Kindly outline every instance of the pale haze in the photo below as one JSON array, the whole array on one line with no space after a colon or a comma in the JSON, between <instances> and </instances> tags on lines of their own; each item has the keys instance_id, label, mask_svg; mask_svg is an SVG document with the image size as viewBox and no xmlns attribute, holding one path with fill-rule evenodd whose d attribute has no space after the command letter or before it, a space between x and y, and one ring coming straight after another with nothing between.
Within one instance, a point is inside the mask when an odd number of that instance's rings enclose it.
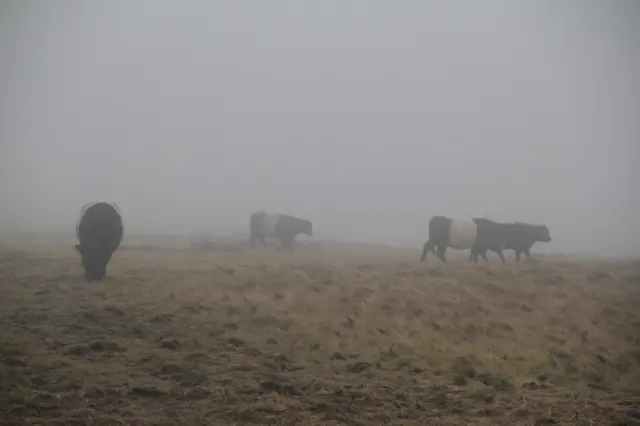
<instances>
[{"instance_id":1,"label":"pale haze","mask_svg":"<svg viewBox=\"0 0 640 426\"><path fill-rule=\"evenodd\" d=\"M0 230L74 230L82 205L94 201L116 201L122 212L127 233L207 232L228 234L248 232L250 212L258 210L286 213L314 221L314 238L421 246L426 239L431 215L483 216L500 221L522 221L550 226L553 242L534 246L534 250L639 255L640 177L640 5L631 1L487 1L481 2L338 0L306 1L45 1L3 1L0 7L0 200Z\"/></svg>"}]
</instances>

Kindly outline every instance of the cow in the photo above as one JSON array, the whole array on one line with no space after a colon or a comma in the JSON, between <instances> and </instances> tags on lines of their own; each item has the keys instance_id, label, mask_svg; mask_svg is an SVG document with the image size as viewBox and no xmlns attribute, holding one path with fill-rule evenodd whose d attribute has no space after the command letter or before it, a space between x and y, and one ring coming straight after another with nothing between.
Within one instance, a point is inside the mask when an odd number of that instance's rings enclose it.
<instances>
[{"instance_id":1,"label":"cow","mask_svg":"<svg viewBox=\"0 0 640 426\"><path fill-rule=\"evenodd\" d=\"M515 233L513 228L513 224L507 223L501 223L485 218L475 218L474 221L477 226L477 236L471 248L469 259L476 263L479 254L485 261L489 261L486 255L487 250L491 250L498 254L503 264L507 262L502 251L507 248L508 241L512 238Z\"/></svg>"},{"instance_id":2,"label":"cow","mask_svg":"<svg viewBox=\"0 0 640 426\"><path fill-rule=\"evenodd\" d=\"M115 204L104 202L97 202L83 207L80 219L76 227L76 234L79 241L74 247L80 254L86 282L101 281L106 275L106 268L113 254L121 243L124 231L122 217Z\"/></svg>"},{"instance_id":3,"label":"cow","mask_svg":"<svg viewBox=\"0 0 640 426\"><path fill-rule=\"evenodd\" d=\"M498 246L502 250L507 249L516 251L516 263L519 262L524 252L528 260L531 255L530 250L536 242L548 242L552 241L549 229L547 225L534 225L521 222L507 223L498 223L486 220L478 222L478 236L470 257L473 257L473 261L477 263L477 255L480 254L486 261L486 250L490 249L494 251Z\"/></svg>"},{"instance_id":4,"label":"cow","mask_svg":"<svg viewBox=\"0 0 640 426\"><path fill-rule=\"evenodd\" d=\"M313 230L312 221L283 214L268 213L264 211L259 211L251 214L250 221L250 244L252 249L255 249L256 240L261 240L264 247L266 248L266 238L272 238L280 240L281 244L280 249L286 248L292 252L295 237L299 234L304 234L312 237Z\"/></svg>"},{"instance_id":5,"label":"cow","mask_svg":"<svg viewBox=\"0 0 640 426\"><path fill-rule=\"evenodd\" d=\"M478 233L475 218L468 219L458 218L454 219L444 216L433 216L429 222L429 239L424 245L420 262L424 261L428 252L431 251L443 262L447 262L445 255L447 248L451 248L455 250L464 250L471 249L476 239ZM486 252L481 253L486 261Z\"/></svg>"}]
</instances>

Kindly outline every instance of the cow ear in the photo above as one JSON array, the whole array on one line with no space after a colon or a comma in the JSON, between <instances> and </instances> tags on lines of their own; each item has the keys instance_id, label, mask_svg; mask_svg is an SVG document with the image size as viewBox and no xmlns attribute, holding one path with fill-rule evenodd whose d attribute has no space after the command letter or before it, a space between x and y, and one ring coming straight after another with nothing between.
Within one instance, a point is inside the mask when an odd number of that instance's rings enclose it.
<instances>
[{"instance_id":1,"label":"cow ear","mask_svg":"<svg viewBox=\"0 0 640 426\"><path fill-rule=\"evenodd\" d=\"M81 245L80 244L76 244L75 246L74 244L74 248L80 253L82 252L81 247Z\"/></svg>"}]
</instances>

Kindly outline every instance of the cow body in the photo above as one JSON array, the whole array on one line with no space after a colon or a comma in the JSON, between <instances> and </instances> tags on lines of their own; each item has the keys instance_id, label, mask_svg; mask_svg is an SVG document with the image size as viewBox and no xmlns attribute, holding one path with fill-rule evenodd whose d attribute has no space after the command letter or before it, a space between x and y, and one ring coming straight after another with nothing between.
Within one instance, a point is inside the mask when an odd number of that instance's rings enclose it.
<instances>
[{"instance_id":1,"label":"cow body","mask_svg":"<svg viewBox=\"0 0 640 426\"><path fill-rule=\"evenodd\" d=\"M272 214L262 211L252 213L250 220L250 243L253 250L257 239L260 240L266 249L266 238L272 238L280 240L281 244L280 249L286 248L292 251L295 238L298 234L304 234L312 237L312 222L308 220L294 217L289 215L281 214Z\"/></svg>"},{"instance_id":2,"label":"cow body","mask_svg":"<svg viewBox=\"0 0 640 426\"><path fill-rule=\"evenodd\" d=\"M499 246L501 250L507 249L516 251L516 263L520 261L522 253L529 259L531 255L530 250L536 242L550 242L551 240L549 228L545 225L534 225L520 222L510 223L499 223L488 221L478 222L478 237L471 254L474 262L477 262L477 255L479 254L486 259L486 249L496 250L494 248Z\"/></svg>"},{"instance_id":3,"label":"cow body","mask_svg":"<svg viewBox=\"0 0 640 426\"><path fill-rule=\"evenodd\" d=\"M84 209L76 228L76 234L80 244L75 244L75 249L80 253L86 281L101 281L106 275L106 268L113 254L120 244L123 236L123 222L120 214L114 205L104 202L97 202Z\"/></svg>"},{"instance_id":4,"label":"cow body","mask_svg":"<svg viewBox=\"0 0 640 426\"><path fill-rule=\"evenodd\" d=\"M507 263L502 250L507 249L507 244L513 233L512 224L496 222L485 218L477 218L473 220L476 223L478 231L477 237L471 249L469 259L476 263L479 254L485 261L489 261L486 255L487 250L491 250L497 253L503 263Z\"/></svg>"},{"instance_id":5,"label":"cow body","mask_svg":"<svg viewBox=\"0 0 640 426\"><path fill-rule=\"evenodd\" d=\"M463 250L470 249L473 245L477 237L477 226L473 219L454 219L443 216L433 216L429 222L429 239L424 245L420 262L423 262L428 252L430 251L437 255L442 262L446 262L445 254L448 247L457 250Z\"/></svg>"}]
</instances>

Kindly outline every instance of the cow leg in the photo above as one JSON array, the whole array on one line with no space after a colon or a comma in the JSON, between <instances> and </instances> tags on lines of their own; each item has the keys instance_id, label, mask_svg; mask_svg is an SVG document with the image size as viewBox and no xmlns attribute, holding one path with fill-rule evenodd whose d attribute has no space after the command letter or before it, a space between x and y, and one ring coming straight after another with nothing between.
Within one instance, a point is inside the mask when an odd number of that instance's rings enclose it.
<instances>
[{"instance_id":1,"label":"cow leg","mask_svg":"<svg viewBox=\"0 0 640 426\"><path fill-rule=\"evenodd\" d=\"M255 249L255 244L256 236L253 234L251 234L249 243L252 250Z\"/></svg>"},{"instance_id":2,"label":"cow leg","mask_svg":"<svg viewBox=\"0 0 640 426\"><path fill-rule=\"evenodd\" d=\"M439 244L437 248L437 255L443 263L446 263L447 261L445 254L447 250L447 246L444 244Z\"/></svg>"},{"instance_id":3,"label":"cow leg","mask_svg":"<svg viewBox=\"0 0 640 426\"><path fill-rule=\"evenodd\" d=\"M503 252L501 248L497 248L493 250L500 258L503 264L506 264L506 260L504 256Z\"/></svg>"},{"instance_id":4,"label":"cow leg","mask_svg":"<svg viewBox=\"0 0 640 426\"><path fill-rule=\"evenodd\" d=\"M256 244L257 240L261 242L263 247L266 249L267 248L265 239L263 236L257 235L256 236L255 234L251 236L250 241L251 248L252 250L256 248Z\"/></svg>"},{"instance_id":5,"label":"cow leg","mask_svg":"<svg viewBox=\"0 0 640 426\"><path fill-rule=\"evenodd\" d=\"M278 250L281 250L286 249L291 252L293 249L293 240L289 238L282 238L281 240L280 238L281 245Z\"/></svg>"},{"instance_id":6,"label":"cow leg","mask_svg":"<svg viewBox=\"0 0 640 426\"><path fill-rule=\"evenodd\" d=\"M478 252L479 250L476 244L474 243L475 244L471 247L470 254L468 260L468 261L472 261L473 263L477 263Z\"/></svg>"},{"instance_id":7,"label":"cow leg","mask_svg":"<svg viewBox=\"0 0 640 426\"><path fill-rule=\"evenodd\" d=\"M282 246L287 248L289 252L293 252L293 249L294 239L288 238L290 239L286 239L284 245Z\"/></svg>"},{"instance_id":8,"label":"cow leg","mask_svg":"<svg viewBox=\"0 0 640 426\"><path fill-rule=\"evenodd\" d=\"M423 262L425 260L426 256L429 251L434 251L435 244L432 240L428 240L424 245L423 247L423 251L420 260L420 262Z\"/></svg>"},{"instance_id":9,"label":"cow leg","mask_svg":"<svg viewBox=\"0 0 640 426\"><path fill-rule=\"evenodd\" d=\"M474 243L471 247L469 254L468 261L471 262L476 254L477 250L477 246L475 242Z\"/></svg>"},{"instance_id":10,"label":"cow leg","mask_svg":"<svg viewBox=\"0 0 640 426\"><path fill-rule=\"evenodd\" d=\"M479 245L475 242L471 249L471 254L470 258L473 262L475 264L479 263L478 262L478 258L479 254L485 261L489 261L488 260L486 253L487 249L483 246Z\"/></svg>"},{"instance_id":11,"label":"cow leg","mask_svg":"<svg viewBox=\"0 0 640 426\"><path fill-rule=\"evenodd\" d=\"M518 263L520 261L522 253L524 252L520 250L516 250L516 254L515 255L516 259L516 263Z\"/></svg>"},{"instance_id":12,"label":"cow leg","mask_svg":"<svg viewBox=\"0 0 640 426\"><path fill-rule=\"evenodd\" d=\"M478 250L475 255L474 258L474 263L478 264L478 255L480 255L485 262L488 262L487 251L488 250L484 249L482 250Z\"/></svg>"},{"instance_id":13,"label":"cow leg","mask_svg":"<svg viewBox=\"0 0 640 426\"><path fill-rule=\"evenodd\" d=\"M103 278L106 278L107 276L107 269L110 261L114 253L114 251L113 251L107 256L105 265Z\"/></svg>"}]
</instances>

